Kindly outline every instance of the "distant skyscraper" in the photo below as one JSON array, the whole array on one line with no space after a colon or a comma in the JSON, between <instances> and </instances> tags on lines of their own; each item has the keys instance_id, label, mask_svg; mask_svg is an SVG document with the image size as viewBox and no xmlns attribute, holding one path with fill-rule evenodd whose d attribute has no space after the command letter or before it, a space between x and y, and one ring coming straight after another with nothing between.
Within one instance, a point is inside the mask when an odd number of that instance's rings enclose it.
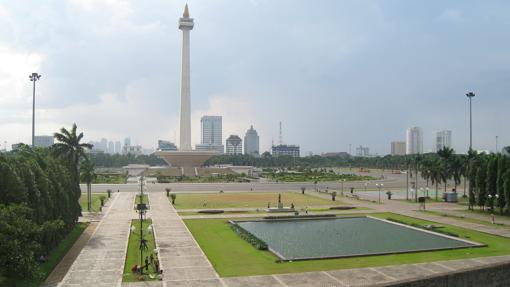
<instances>
[{"instance_id":1,"label":"distant skyscraper","mask_svg":"<svg viewBox=\"0 0 510 287\"><path fill-rule=\"evenodd\" d=\"M126 137L124 140L124 146L131 146L131 142L130 137Z\"/></svg>"},{"instance_id":2,"label":"distant skyscraper","mask_svg":"<svg viewBox=\"0 0 510 287\"><path fill-rule=\"evenodd\" d=\"M120 141L116 141L115 144L115 149L114 153L116 154L120 154L122 151L121 147L121 143Z\"/></svg>"},{"instance_id":3,"label":"distant skyscraper","mask_svg":"<svg viewBox=\"0 0 510 287\"><path fill-rule=\"evenodd\" d=\"M106 138L102 138L99 144L99 149L106 153L108 152L108 142Z\"/></svg>"},{"instance_id":4,"label":"distant skyscraper","mask_svg":"<svg viewBox=\"0 0 510 287\"><path fill-rule=\"evenodd\" d=\"M113 141L109 141L108 144L108 153L110 154L114 154L115 152L115 146Z\"/></svg>"},{"instance_id":5,"label":"distant skyscraper","mask_svg":"<svg viewBox=\"0 0 510 287\"><path fill-rule=\"evenodd\" d=\"M201 144L196 144L196 150L201 151L216 151L222 153L224 152L224 147L222 143L222 116L203 116L201 119Z\"/></svg>"},{"instance_id":6,"label":"distant skyscraper","mask_svg":"<svg viewBox=\"0 0 510 287\"><path fill-rule=\"evenodd\" d=\"M44 136L35 136L34 139L34 146L37 147L48 147L54 144L54 137L52 136L46 136L42 135Z\"/></svg>"},{"instance_id":7,"label":"distant skyscraper","mask_svg":"<svg viewBox=\"0 0 510 287\"><path fill-rule=\"evenodd\" d=\"M177 151L177 148L175 144L169 141L165 140L158 140L158 150L163 151Z\"/></svg>"},{"instance_id":8,"label":"distant skyscraper","mask_svg":"<svg viewBox=\"0 0 510 287\"><path fill-rule=\"evenodd\" d=\"M370 154L369 147L365 147L361 145L360 146L356 148L356 156L362 157L366 157L370 156Z\"/></svg>"},{"instance_id":9,"label":"distant skyscraper","mask_svg":"<svg viewBox=\"0 0 510 287\"><path fill-rule=\"evenodd\" d=\"M452 148L451 147L451 142L452 132L449 130L444 130L442 131L438 131L436 134L436 152L440 150L444 147Z\"/></svg>"},{"instance_id":10,"label":"distant skyscraper","mask_svg":"<svg viewBox=\"0 0 510 287\"><path fill-rule=\"evenodd\" d=\"M235 135L231 135L226 141L226 153L229 154L242 154L242 140L239 136Z\"/></svg>"},{"instance_id":11,"label":"distant skyscraper","mask_svg":"<svg viewBox=\"0 0 510 287\"><path fill-rule=\"evenodd\" d=\"M259 154L259 137L257 131L251 126L247 131L244 138L244 153L249 155L258 156Z\"/></svg>"},{"instance_id":12,"label":"distant skyscraper","mask_svg":"<svg viewBox=\"0 0 510 287\"><path fill-rule=\"evenodd\" d=\"M419 127L412 127L407 129L406 146L406 154L422 154L423 152L423 132L421 128Z\"/></svg>"},{"instance_id":13,"label":"distant skyscraper","mask_svg":"<svg viewBox=\"0 0 510 287\"><path fill-rule=\"evenodd\" d=\"M391 142L391 155L405 155L406 153L406 143L401 141L393 141L395 142Z\"/></svg>"}]
</instances>

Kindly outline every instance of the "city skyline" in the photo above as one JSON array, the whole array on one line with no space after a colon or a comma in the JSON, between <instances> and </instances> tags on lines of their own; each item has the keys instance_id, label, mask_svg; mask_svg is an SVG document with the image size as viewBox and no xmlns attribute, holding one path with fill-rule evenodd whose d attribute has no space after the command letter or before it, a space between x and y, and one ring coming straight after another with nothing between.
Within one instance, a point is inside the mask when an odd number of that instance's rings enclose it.
<instances>
[{"instance_id":1,"label":"city skyline","mask_svg":"<svg viewBox=\"0 0 510 287\"><path fill-rule=\"evenodd\" d=\"M456 135L452 147L458 152L465 152L469 138L467 92L472 91L478 96L473 99L473 115L474 149L494 151L496 135L501 147L509 144L510 139L500 122L508 122L510 117L504 110L510 100L502 93L507 90L510 58L506 52L510 46L504 27L508 26L510 5L502 0L489 3L437 2L408 4L405 0L389 3L371 1L361 4L355 1L325 1L320 3L255 1L249 2L219 1L212 5L204 1L193 1L190 8L198 20L194 30L191 62L193 88L192 115L192 147L199 142L199 119L203 114L223 115L224 135L240 134L253 123L261 135L260 151L270 150L272 139L278 139L278 120L286 123L285 135L288 142L299 144L304 154L349 150L349 146L368 146L373 154L389 154L388 142L404 139L406 127L417 125L424 129L424 152L434 149L433 131L449 129ZM140 3L125 1L97 2L73 1L63 5L24 1L0 4L0 21L3 31L0 37L1 80L0 111L0 144L30 143L31 115L31 86L28 75L35 71L43 75L37 86L36 135L49 135L75 122L84 130L87 140L102 138L119 138L128 133L142 145L154 147L159 138L172 139L179 125L179 69L180 38L176 19L181 16L184 1ZM153 122L171 123L161 131L154 127ZM54 17L65 9L68 18ZM270 50L263 45L268 39L272 42ZM271 24L262 20L270 18L277 22ZM237 26L228 25L236 20Z\"/></svg>"}]
</instances>

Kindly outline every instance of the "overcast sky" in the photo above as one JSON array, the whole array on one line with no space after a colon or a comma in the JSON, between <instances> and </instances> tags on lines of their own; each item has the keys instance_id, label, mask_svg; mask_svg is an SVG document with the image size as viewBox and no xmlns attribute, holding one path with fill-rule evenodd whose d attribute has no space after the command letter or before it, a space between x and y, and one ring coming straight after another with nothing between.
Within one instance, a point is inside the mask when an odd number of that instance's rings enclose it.
<instances>
[{"instance_id":1,"label":"overcast sky","mask_svg":"<svg viewBox=\"0 0 510 287\"><path fill-rule=\"evenodd\" d=\"M469 132L467 91L474 91L474 148L495 150L495 137L499 135L499 146L510 145L510 1L424 1L250 0L191 0L188 5L196 26L191 33L192 144L200 141L199 119L203 115L223 115L223 139L233 133L242 136L252 124L259 133L262 152L278 141L278 122L283 121L283 143L301 145L302 154L349 150L349 146L367 145L372 153L389 154L391 140L405 140L406 128L417 125L424 129L424 151L432 150L435 130L450 129L453 133L453 148L464 153L468 144ZM183 11L185 1L165 0L138 1L118 0L27 1L0 0L0 145L31 141L31 83L27 76L34 71L43 75L37 86L36 134L51 134L63 126L70 127L75 121L88 140L122 140L127 136L145 147L155 147L158 139L174 140L178 135L181 34L177 22Z\"/></svg>"}]
</instances>

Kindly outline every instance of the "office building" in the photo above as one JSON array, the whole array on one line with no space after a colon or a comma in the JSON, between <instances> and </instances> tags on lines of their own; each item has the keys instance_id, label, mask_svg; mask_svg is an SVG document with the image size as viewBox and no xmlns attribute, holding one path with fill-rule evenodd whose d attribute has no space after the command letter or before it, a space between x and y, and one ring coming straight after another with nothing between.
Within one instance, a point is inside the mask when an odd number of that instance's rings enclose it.
<instances>
[{"instance_id":1,"label":"office building","mask_svg":"<svg viewBox=\"0 0 510 287\"><path fill-rule=\"evenodd\" d=\"M402 141L393 141L395 142L391 142L391 155L405 155L406 153L406 143Z\"/></svg>"},{"instance_id":2,"label":"office building","mask_svg":"<svg viewBox=\"0 0 510 287\"><path fill-rule=\"evenodd\" d=\"M436 152L444 148L445 147L451 148L451 142L452 132L449 130L441 130L443 131L438 131L436 134L436 142L435 149L436 147Z\"/></svg>"},{"instance_id":3,"label":"office building","mask_svg":"<svg viewBox=\"0 0 510 287\"><path fill-rule=\"evenodd\" d=\"M177 148L175 144L169 141L165 140L158 140L158 150L161 151L177 151Z\"/></svg>"},{"instance_id":4,"label":"office building","mask_svg":"<svg viewBox=\"0 0 510 287\"><path fill-rule=\"evenodd\" d=\"M239 136L235 135L230 135L228 139L227 137L226 144L226 154L232 154L230 155L238 154L242 154L242 140Z\"/></svg>"},{"instance_id":5,"label":"office building","mask_svg":"<svg viewBox=\"0 0 510 287\"><path fill-rule=\"evenodd\" d=\"M44 135L40 136L35 136L34 139L34 146L37 147L49 147L54 144L54 138L53 136L49 136Z\"/></svg>"},{"instance_id":6,"label":"office building","mask_svg":"<svg viewBox=\"0 0 510 287\"><path fill-rule=\"evenodd\" d=\"M291 156L296 158L300 156L300 147L296 145L287 145L281 144L276 146L272 145L272 154L275 158L276 157L284 155Z\"/></svg>"},{"instance_id":7,"label":"office building","mask_svg":"<svg viewBox=\"0 0 510 287\"><path fill-rule=\"evenodd\" d=\"M406 154L422 154L423 152L423 132L421 128L419 127L412 127L407 129L406 144Z\"/></svg>"},{"instance_id":8,"label":"office building","mask_svg":"<svg viewBox=\"0 0 510 287\"><path fill-rule=\"evenodd\" d=\"M198 151L215 151L219 153L224 153L224 147L222 143L222 116L203 116L201 119L201 143L196 145L195 149Z\"/></svg>"},{"instance_id":9,"label":"office building","mask_svg":"<svg viewBox=\"0 0 510 287\"><path fill-rule=\"evenodd\" d=\"M248 155L257 156L259 155L259 137L257 131L251 126L247 131L244 138L244 153Z\"/></svg>"},{"instance_id":10,"label":"office building","mask_svg":"<svg viewBox=\"0 0 510 287\"><path fill-rule=\"evenodd\" d=\"M126 146L126 144L123 148L123 154L132 154L136 156L144 154L143 153L143 151L142 146L138 145L134 146Z\"/></svg>"}]
</instances>

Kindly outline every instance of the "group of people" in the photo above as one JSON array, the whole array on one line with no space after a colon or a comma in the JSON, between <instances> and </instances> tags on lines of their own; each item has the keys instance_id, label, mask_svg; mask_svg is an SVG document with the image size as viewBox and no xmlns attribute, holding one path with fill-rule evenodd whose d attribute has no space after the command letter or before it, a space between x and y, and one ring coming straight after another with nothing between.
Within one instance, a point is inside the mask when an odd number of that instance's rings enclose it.
<instances>
[{"instance_id":1,"label":"group of people","mask_svg":"<svg viewBox=\"0 0 510 287\"><path fill-rule=\"evenodd\" d=\"M140 273L142 274L144 270L148 273L149 273L149 266L152 266L152 269L154 273L159 274L160 278L162 278L163 269L162 271L160 268L160 264L158 259L157 258L157 252L155 257L151 252L150 256L146 256L144 262L145 264L141 266L137 265L134 265L130 270L134 273Z\"/></svg>"}]
</instances>

